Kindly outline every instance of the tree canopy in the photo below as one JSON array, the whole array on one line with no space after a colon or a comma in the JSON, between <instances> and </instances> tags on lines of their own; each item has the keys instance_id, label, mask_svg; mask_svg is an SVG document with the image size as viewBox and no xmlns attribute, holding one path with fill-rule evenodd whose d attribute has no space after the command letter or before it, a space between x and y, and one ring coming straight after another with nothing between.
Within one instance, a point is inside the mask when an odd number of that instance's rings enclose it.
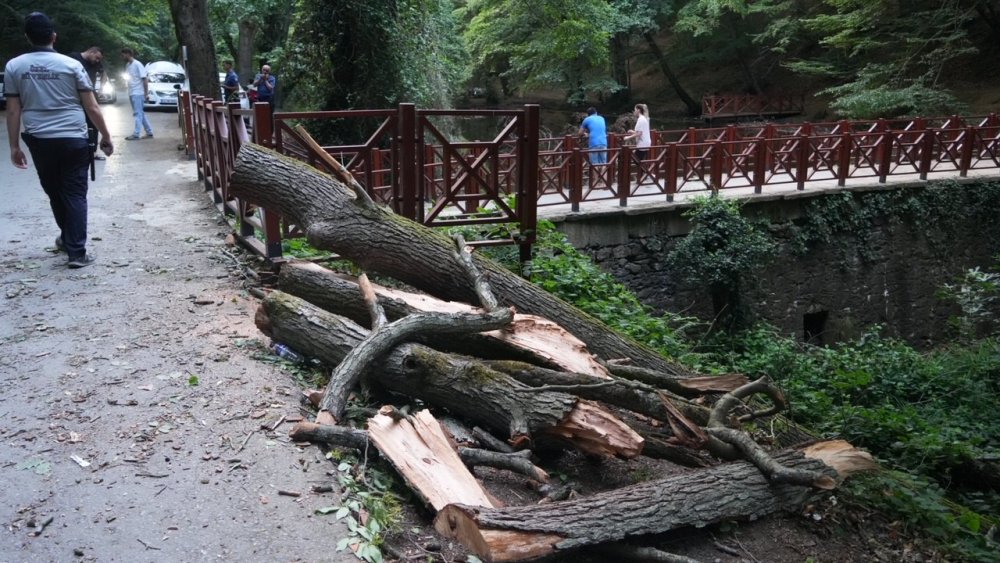
<instances>
[{"instance_id":1,"label":"tree canopy","mask_svg":"<svg viewBox=\"0 0 1000 563\"><path fill-rule=\"evenodd\" d=\"M47 0L40 3L23 0L1 0L0 5L0 59L5 60L28 50L21 31L24 15L42 9L57 21L59 51L68 52L99 44L112 54L125 45L137 50L140 60L180 60L180 37L210 41L198 51L208 56L199 79L210 81L216 61L234 60L244 83L266 62L280 78L279 104L298 109L336 109L386 106L410 100L430 107L449 107L470 87L485 88L497 101L507 96L562 92L566 101L579 106L592 101L627 104L639 69L648 88L650 77L692 114L699 112L698 96L711 92L786 93L775 90L792 85L823 98L831 110L845 117L865 118L947 113L963 110L955 93L955 69L996 58L1000 37L1000 0L816 0L435 0L375 0L365 3L321 0L204 0L208 12L179 20L185 11L170 13L175 0L134 4L125 0Z\"/></svg>"}]
</instances>

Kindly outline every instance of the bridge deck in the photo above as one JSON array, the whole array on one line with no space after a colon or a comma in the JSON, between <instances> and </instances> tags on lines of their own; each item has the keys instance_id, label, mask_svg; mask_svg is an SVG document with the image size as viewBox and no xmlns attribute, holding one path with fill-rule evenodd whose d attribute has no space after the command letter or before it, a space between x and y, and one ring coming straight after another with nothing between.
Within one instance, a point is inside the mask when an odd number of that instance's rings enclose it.
<instances>
[{"instance_id":1,"label":"bridge deck","mask_svg":"<svg viewBox=\"0 0 1000 563\"><path fill-rule=\"evenodd\" d=\"M711 188L705 182L691 181L675 195L672 202L668 201L655 185L633 188L634 195L629 196L630 205L623 207L619 205L616 195L609 189L591 191L593 199L579 203L579 212L573 212L569 203L562 203L557 196L543 195L539 200L538 216L543 219L561 220L567 217L591 214L606 214L648 212L667 207L688 205L695 197L705 197L711 195ZM753 187L737 188L727 188L718 192L721 197L749 199L753 198L798 197L848 190L883 189L894 185L923 184L937 180L959 179L954 171L928 172L927 181L922 181L917 173L892 175L883 184L872 178L855 179L840 187L834 174L827 173L827 178L818 175L811 179L808 190L799 190L791 183L766 186L762 193L756 194ZM1000 171L994 169L969 169L966 179L987 179L1000 180Z\"/></svg>"}]
</instances>

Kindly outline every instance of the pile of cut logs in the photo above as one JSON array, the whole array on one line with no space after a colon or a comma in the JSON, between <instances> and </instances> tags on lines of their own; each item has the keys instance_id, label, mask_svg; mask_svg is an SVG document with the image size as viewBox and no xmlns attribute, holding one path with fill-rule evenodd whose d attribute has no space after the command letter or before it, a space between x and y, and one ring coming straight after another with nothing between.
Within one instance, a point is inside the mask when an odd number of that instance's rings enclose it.
<instances>
[{"instance_id":1,"label":"pile of cut logs","mask_svg":"<svg viewBox=\"0 0 1000 563\"><path fill-rule=\"evenodd\" d=\"M364 274L352 279L308 262L288 262L279 269L278 290L268 292L257 313L257 326L273 339L336 367L326 389L313 395L318 412L315 422L300 422L290 433L297 440L357 448L373 444L436 515L435 528L486 561L525 561L587 546L627 551L623 539L740 518L757 518L777 511L798 510L854 472L875 467L869 455L842 441L812 442L768 451L740 427L751 420L780 417L786 399L766 377L752 382L739 375L701 377L606 326L499 265L471 251L464 242L398 216L376 204L336 162L326 162L330 175L257 145L246 144L239 153L230 185L235 195L280 214L303 231L312 247L333 251L364 271L400 281L414 291L375 286ZM477 480L468 467L491 466L520 473L544 483L549 475L532 462L531 449L572 448L591 456L629 458L644 455L699 469L589 496L525 506L502 506ZM389 405L369 420L365 431L343 425L348 398L361 382L424 402L430 409L407 415ZM468 424L477 444L459 444L430 411L446 412ZM621 412L659 428L626 423ZM748 404L768 406L754 411Z\"/></svg>"}]
</instances>

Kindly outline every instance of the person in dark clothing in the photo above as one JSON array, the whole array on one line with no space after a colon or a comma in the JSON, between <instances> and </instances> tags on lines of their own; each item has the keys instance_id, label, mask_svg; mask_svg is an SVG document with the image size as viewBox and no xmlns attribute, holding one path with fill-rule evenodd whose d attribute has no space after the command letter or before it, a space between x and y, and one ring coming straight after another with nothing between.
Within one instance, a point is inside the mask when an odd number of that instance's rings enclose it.
<instances>
[{"instance_id":1,"label":"person in dark clothing","mask_svg":"<svg viewBox=\"0 0 1000 563\"><path fill-rule=\"evenodd\" d=\"M91 83L96 95L97 83L97 78L100 74L102 85L107 83L108 77L103 64L103 52L101 48L97 46L93 46L84 51L76 53L70 53L68 56L80 62L90 79ZM97 129L88 116L85 115L88 129L88 139L91 150L92 159L97 160L104 160L103 156L97 153Z\"/></svg>"},{"instance_id":2,"label":"person in dark clothing","mask_svg":"<svg viewBox=\"0 0 1000 563\"><path fill-rule=\"evenodd\" d=\"M6 121L11 162L19 169L28 168L28 160L21 147L22 138L30 153L42 187L48 197L54 218L61 232L55 241L56 248L68 254L67 267L80 268L94 264L95 258L86 252L88 204L87 200L89 152L85 114L89 117L101 134L100 147L107 156L113 153L113 144L90 81L81 63L55 51L56 33L52 22L44 13L34 12L25 18L24 31L33 48L30 52L12 59L5 66L5 88L8 99Z\"/></svg>"}]
</instances>

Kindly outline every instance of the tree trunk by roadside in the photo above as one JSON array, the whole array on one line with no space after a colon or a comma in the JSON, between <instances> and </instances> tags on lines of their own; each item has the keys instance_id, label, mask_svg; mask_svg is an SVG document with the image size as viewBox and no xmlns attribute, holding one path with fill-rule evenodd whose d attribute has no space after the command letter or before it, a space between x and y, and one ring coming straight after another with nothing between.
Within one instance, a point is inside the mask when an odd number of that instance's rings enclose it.
<instances>
[{"instance_id":1,"label":"tree trunk by roadside","mask_svg":"<svg viewBox=\"0 0 1000 563\"><path fill-rule=\"evenodd\" d=\"M634 536L662 533L688 526L701 527L727 520L759 518L780 511L798 510L819 496L817 491L809 487L769 482L754 465L746 462L735 462L600 493L579 499L545 504L494 509L470 506L450 505L441 510L435 520L435 527L442 535L459 541L478 556L489 561L526 561L588 546L617 541ZM775 458L788 467L820 472L842 480L855 472L874 469L874 463L868 454L855 449L844 441L818 443L801 451L784 452Z\"/></svg>"},{"instance_id":2,"label":"tree trunk by roadside","mask_svg":"<svg viewBox=\"0 0 1000 563\"><path fill-rule=\"evenodd\" d=\"M253 61L254 47L255 40L259 26L253 21L246 19L241 19L238 24L238 41L236 59L236 66L241 84L245 85L252 81L256 73L257 68Z\"/></svg>"},{"instance_id":3,"label":"tree trunk by roadside","mask_svg":"<svg viewBox=\"0 0 1000 563\"><path fill-rule=\"evenodd\" d=\"M442 299L476 304L475 295L454 252L454 243L446 235L394 214L385 208L366 205L344 184L304 164L249 142L241 147L231 179L231 191L238 196L278 212L298 225L314 247L333 251L355 263L366 272L389 276ZM696 375L640 343L616 333L599 321L485 257L473 255L476 265L486 276L501 305L515 307L519 312L539 315L551 319L588 345L593 353L606 360L626 358L636 365L683 377Z\"/></svg>"},{"instance_id":4,"label":"tree trunk by roadside","mask_svg":"<svg viewBox=\"0 0 1000 563\"><path fill-rule=\"evenodd\" d=\"M658 62L661 70L675 92L685 105L689 115L696 116L701 114L701 104L693 99L682 86L678 78L670 66L666 57L655 40L655 35L651 32L645 32L644 37L651 51Z\"/></svg>"},{"instance_id":5,"label":"tree trunk by roadside","mask_svg":"<svg viewBox=\"0 0 1000 563\"><path fill-rule=\"evenodd\" d=\"M221 94L218 73L219 66L216 59L215 48L208 19L207 0L169 0L170 9L179 44L187 48L187 60L185 64L192 93L219 100Z\"/></svg>"}]
</instances>

